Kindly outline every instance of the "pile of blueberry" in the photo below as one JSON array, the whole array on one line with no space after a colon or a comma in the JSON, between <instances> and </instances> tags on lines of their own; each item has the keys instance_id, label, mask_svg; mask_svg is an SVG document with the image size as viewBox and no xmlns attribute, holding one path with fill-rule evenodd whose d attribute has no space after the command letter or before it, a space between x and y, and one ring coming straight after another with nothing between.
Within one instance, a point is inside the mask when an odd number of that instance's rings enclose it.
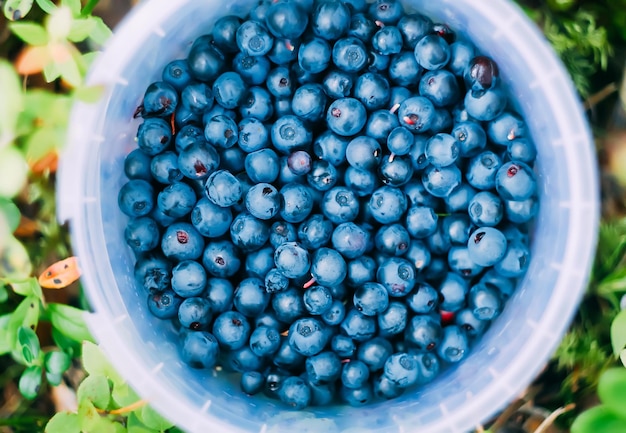
<instances>
[{"instance_id":1,"label":"pile of blueberry","mask_svg":"<svg viewBox=\"0 0 626 433\"><path fill-rule=\"evenodd\" d=\"M241 372L241 389L250 395L261 392L296 408L342 401L358 406L380 398L396 398L408 387L432 381L443 367L465 359L472 344L499 314L529 265L528 224L537 213L537 186L532 167L537 153L520 116L513 110L501 83L497 64L447 27L419 14L406 14L398 0L318 0L261 1L245 19L227 15L216 21L212 33L196 38L186 58L171 61L162 71L162 80L150 84L134 116L143 118L137 133L138 148L126 156L124 169L129 181L119 190L119 207L129 218L124 237L136 255L135 278L155 317L173 320L180 330L182 358L192 367Z\"/></svg>"}]
</instances>

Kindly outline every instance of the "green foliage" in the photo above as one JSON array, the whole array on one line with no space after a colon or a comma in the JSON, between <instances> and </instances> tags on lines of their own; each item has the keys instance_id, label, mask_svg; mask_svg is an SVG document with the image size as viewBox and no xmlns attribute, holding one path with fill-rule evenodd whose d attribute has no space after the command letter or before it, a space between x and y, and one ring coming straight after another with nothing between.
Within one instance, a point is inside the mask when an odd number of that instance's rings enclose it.
<instances>
[{"instance_id":1,"label":"green foliage","mask_svg":"<svg viewBox=\"0 0 626 433\"><path fill-rule=\"evenodd\" d=\"M147 433L160 433L170 431L173 427L171 423L165 419L139 398L112 367L98 346L89 342L84 342L82 352L82 363L88 375L80 384L77 391L78 408L76 413L62 412L58 413L51 418L45 429L46 433L61 433L85 431L92 432Z\"/></svg>"},{"instance_id":2,"label":"green foliage","mask_svg":"<svg viewBox=\"0 0 626 433\"><path fill-rule=\"evenodd\" d=\"M574 422L571 428L571 433L609 433L626 431L626 406L624 403L626 400L626 369L620 368L608 369L603 373L598 384L598 395L602 404L592 408L580 414Z\"/></svg>"}]
</instances>

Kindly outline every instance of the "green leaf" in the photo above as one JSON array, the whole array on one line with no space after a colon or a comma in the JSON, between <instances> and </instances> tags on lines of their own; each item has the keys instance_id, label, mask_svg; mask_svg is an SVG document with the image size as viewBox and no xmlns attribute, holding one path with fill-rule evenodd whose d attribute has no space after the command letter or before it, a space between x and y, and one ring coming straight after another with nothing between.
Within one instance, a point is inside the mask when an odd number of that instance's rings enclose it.
<instances>
[{"instance_id":1,"label":"green leaf","mask_svg":"<svg viewBox=\"0 0 626 433\"><path fill-rule=\"evenodd\" d=\"M24 296L29 296L37 298L43 302L44 299L42 290L40 285L35 277L31 277L27 279L22 281L12 281L10 285L13 291L18 294Z\"/></svg>"},{"instance_id":2,"label":"green leaf","mask_svg":"<svg viewBox=\"0 0 626 433\"><path fill-rule=\"evenodd\" d=\"M145 405L139 412L140 412L139 416L142 422L148 427L154 429L158 431L164 431L172 427L173 425L172 423L163 417L151 407L149 405Z\"/></svg>"},{"instance_id":3,"label":"green leaf","mask_svg":"<svg viewBox=\"0 0 626 433\"><path fill-rule=\"evenodd\" d=\"M0 149L0 173L2 173L2 182L0 182L0 196L10 198L16 196L26 185L29 168L20 150L12 146Z\"/></svg>"},{"instance_id":4,"label":"green leaf","mask_svg":"<svg viewBox=\"0 0 626 433\"><path fill-rule=\"evenodd\" d=\"M102 351L99 346L89 341L84 341L82 345L82 359L83 367L87 373L91 375L100 374L105 376L113 382L114 392L119 387L125 384L125 382L121 376L114 370Z\"/></svg>"},{"instance_id":5,"label":"green leaf","mask_svg":"<svg viewBox=\"0 0 626 433\"><path fill-rule=\"evenodd\" d=\"M30 328L21 326L18 330L18 334L17 341L21 348L22 357L26 364L27 365L31 365L39 358L40 352L40 344L39 339L36 333Z\"/></svg>"},{"instance_id":6,"label":"green leaf","mask_svg":"<svg viewBox=\"0 0 626 433\"><path fill-rule=\"evenodd\" d=\"M3 303L7 301L8 297L8 292L5 285L2 285L0 282L0 303Z\"/></svg>"},{"instance_id":7,"label":"green leaf","mask_svg":"<svg viewBox=\"0 0 626 433\"><path fill-rule=\"evenodd\" d=\"M69 33L73 19L72 16L72 11L67 7L63 6L57 8L46 17L46 29L52 41L62 41L66 39Z\"/></svg>"},{"instance_id":8,"label":"green leaf","mask_svg":"<svg viewBox=\"0 0 626 433\"><path fill-rule=\"evenodd\" d=\"M620 355L620 359L625 368L626 366L626 349L623 349Z\"/></svg>"},{"instance_id":9,"label":"green leaf","mask_svg":"<svg viewBox=\"0 0 626 433\"><path fill-rule=\"evenodd\" d=\"M68 7L71 11L73 16L79 16L81 12L81 0L61 0L61 5Z\"/></svg>"},{"instance_id":10,"label":"green leaf","mask_svg":"<svg viewBox=\"0 0 626 433\"><path fill-rule=\"evenodd\" d=\"M61 73L58 68L56 63L52 62L49 62L44 66L43 71L43 75L45 80L49 83L55 80L60 77Z\"/></svg>"},{"instance_id":11,"label":"green leaf","mask_svg":"<svg viewBox=\"0 0 626 433\"><path fill-rule=\"evenodd\" d=\"M621 368L612 368L605 371L600 377L597 390L600 400L617 414L626 419L626 408L625 404L626 400L626 369L619 367Z\"/></svg>"},{"instance_id":12,"label":"green leaf","mask_svg":"<svg viewBox=\"0 0 626 433\"><path fill-rule=\"evenodd\" d=\"M130 386L126 383L119 383L115 384L112 392L112 401L116 408L120 408L128 406L137 402L140 398Z\"/></svg>"},{"instance_id":13,"label":"green leaf","mask_svg":"<svg viewBox=\"0 0 626 433\"><path fill-rule=\"evenodd\" d=\"M50 303L48 306L48 314L53 327L57 329L66 336L76 341L93 341L93 338L87 328L83 318L85 311L67 305L55 303Z\"/></svg>"},{"instance_id":14,"label":"green leaf","mask_svg":"<svg viewBox=\"0 0 626 433\"><path fill-rule=\"evenodd\" d=\"M38 161L49 153L61 148L65 138L64 131L59 128L51 127L43 127L33 131L33 133L26 138L24 144L25 158L31 163Z\"/></svg>"},{"instance_id":15,"label":"green leaf","mask_svg":"<svg viewBox=\"0 0 626 433\"><path fill-rule=\"evenodd\" d=\"M75 19L72 23L71 29L68 36L68 39L73 42L81 42L88 38L98 25L98 23L96 19L92 17L83 18Z\"/></svg>"},{"instance_id":16,"label":"green leaf","mask_svg":"<svg viewBox=\"0 0 626 433\"><path fill-rule=\"evenodd\" d=\"M121 432L126 433L126 429L123 425L108 418L104 417L100 417L99 421L93 426L89 433L116 433Z\"/></svg>"},{"instance_id":17,"label":"green leaf","mask_svg":"<svg viewBox=\"0 0 626 433\"><path fill-rule=\"evenodd\" d=\"M626 432L626 419L618 417L608 406L600 405L587 410L581 413L574 421L571 427L571 433L609 433Z\"/></svg>"},{"instance_id":18,"label":"green leaf","mask_svg":"<svg viewBox=\"0 0 626 433\"><path fill-rule=\"evenodd\" d=\"M6 18L13 21L20 20L28 14L31 9L33 4L33 0L7 0L4 6L4 14Z\"/></svg>"},{"instance_id":19,"label":"green leaf","mask_svg":"<svg viewBox=\"0 0 626 433\"><path fill-rule=\"evenodd\" d=\"M4 214L9 227L10 232L14 232L18 228L20 221L21 217L21 213L16 204L12 201L4 197L0 197L0 213Z\"/></svg>"},{"instance_id":20,"label":"green leaf","mask_svg":"<svg viewBox=\"0 0 626 433\"><path fill-rule=\"evenodd\" d=\"M77 392L77 397L79 401L85 399L90 400L96 408L102 409L106 409L109 404L111 396L111 391L108 379L102 374L88 375L79 386Z\"/></svg>"},{"instance_id":21,"label":"green leaf","mask_svg":"<svg viewBox=\"0 0 626 433\"><path fill-rule=\"evenodd\" d=\"M25 398L31 400L35 398L38 394L42 381L42 368L39 366L31 366L26 368L20 377L18 386L21 393Z\"/></svg>"},{"instance_id":22,"label":"green leaf","mask_svg":"<svg viewBox=\"0 0 626 433\"><path fill-rule=\"evenodd\" d=\"M98 101L102 96L105 89L101 86L95 85L93 86L80 86L75 88L73 94L75 98L83 102L94 103Z\"/></svg>"},{"instance_id":23,"label":"green leaf","mask_svg":"<svg viewBox=\"0 0 626 433\"><path fill-rule=\"evenodd\" d=\"M25 298L17 307L12 314L6 326L6 329L9 335L9 343L12 351L20 348L17 346L18 338L18 331L20 327L27 327L32 329L36 328L39 318L40 304L37 298L31 296Z\"/></svg>"},{"instance_id":24,"label":"green leaf","mask_svg":"<svg viewBox=\"0 0 626 433\"><path fill-rule=\"evenodd\" d=\"M0 355L7 354L13 350L13 346L11 342L10 334L8 330L8 324L13 314L9 313L0 316Z\"/></svg>"},{"instance_id":25,"label":"green leaf","mask_svg":"<svg viewBox=\"0 0 626 433\"><path fill-rule=\"evenodd\" d=\"M127 423L127 429L128 433L156 433L155 430L150 428L141 422L141 421L135 412L131 412L128 416Z\"/></svg>"},{"instance_id":26,"label":"green leaf","mask_svg":"<svg viewBox=\"0 0 626 433\"><path fill-rule=\"evenodd\" d=\"M44 357L44 364L46 372L59 375L63 374L70 367L71 363L71 357L67 353L56 350L52 350L54 351L47 352Z\"/></svg>"},{"instance_id":27,"label":"green leaf","mask_svg":"<svg viewBox=\"0 0 626 433\"><path fill-rule=\"evenodd\" d=\"M0 275L4 275L7 279L18 279L18 280L27 278L32 273L32 265L28 252L22 243L13 236L4 239L3 249L0 249Z\"/></svg>"},{"instance_id":28,"label":"green leaf","mask_svg":"<svg viewBox=\"0 0 626 433\"><path fill-rule=\"evenodd\" d=\"M48 36L46 31L43 26L34 22L21 21L10 23L9 26L10 30L23 41L30 45L37 46L42 46L48 44Z\"/></svg>"},{"instance_id":29,"label":"green leaf","mask_svg":"<svg viewBox=\"0 0 626 433\"><path fill-rule=\"evenodd\" d=\"M52 338L56 346L71 357L73 357L80 353L81 343L67 337L55 328L52 328L52 333L51 331Z\"/></svg>"},{"instance_id":30,"label":"green leaf","mask_svg":"<svg viewBox=\"0 0 626 433\"><path fill-rule=\"evenodd\" d=\"M64 62L56 64L58 70L63 80L70 84L73 88L81 85L83 81L80 69L75 59L72 58Z\"/></svg>"},{"instance_id":31,"label":"green leaf","mask_svg":"<svg viewBox=\"0 0 626 433\"><path fill-rule=\"evenodd\" d=\"M36 0L37 5L47 14L50 14L54 12L57 8L57 6L50 0Z\"/></svg>"},{"instance_id":32,"label":"green leaf","mask_svg":"<svg viewBox=\"0 0 626 433\"><path fill-rule=\"evenodd\" d=\"M23 106L22 90L19 77L11 63L4 59L0 59L0 94L3 96L0 99L0 150L12 142L15 136L18 118Z\"/></svg>"},{"instance_id":33,"label":"green leaf","mask_svg":"<svg viewBox=\"0 0 626 433\"><path fill-rule=\"evenodd\" d=\"M91 17L96 21L96 25L91 35L90 33L89 39L93 42L99 45L103 45L110 37L113 34L109 28L100 17Z\"/></svg>"},{"instance_id":34,"label":"green leaf","mask_svg":"<svg viewBox=\"0 0 626 433\"><path fill-rule=\"evenodd\" d=\"M78 400L78 416L80 427L82 432L92 432L95 426L97 426L101 417L91 400L84 398Z\"/></svg>"},{"instance_id":35,"label":"green leaf","mask_svg":"<svg viewBox=\"0 0 626 433\"><path fill-rule=\"evenodd\" d=\"M45 427L45 433L81 433L80 425L79 421L79 417L77 413L65 412L58 412L49 420Z\"/></svg>"},{"instance_id":36,"label":"green leaf","mask_svg":"<svg viewBox=\"0 0 626 433\"><path fill-rule=\"evenodd\" d=\"M626 310L621 310L612 322L610 333L613 352L616 357L619 356L622 351L626 346Z\"/></svg>"},{"instance_id":37,"label":"green leaf","mask_svg":"<svg viewBox=\"0 0 626 433\"><path fill-rule=\"evenodd\" d=\"M58 386L62 383L63 379L63 374L53 373L46 371L45 374L46 379L48 383L52 386Z\"/></svg>"}]
</instances>

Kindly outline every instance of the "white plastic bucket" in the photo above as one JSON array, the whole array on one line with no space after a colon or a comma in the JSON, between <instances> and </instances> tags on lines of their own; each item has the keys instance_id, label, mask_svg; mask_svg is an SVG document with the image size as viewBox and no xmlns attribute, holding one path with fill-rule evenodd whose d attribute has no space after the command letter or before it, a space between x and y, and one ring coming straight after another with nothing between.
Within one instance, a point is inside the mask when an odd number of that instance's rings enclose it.
<instances>
[{"instance_id":1,"label":"white plastic bucket","mask_svg":"<svg viewBox=\"0 0 626 433\"><path fill-rule=\"evenodd\" d=\"M537 169L541 206L532 240L532 260L527 274L504 311L465 361L415 393L408 393L397 399L360 408L344 406L323 407L297 412L286 410L277 402L244 396L235 382L223 380L212 372L189 369L179 358L175 330L170 323L153 318L134 286L133 269L134 259L122 236L127 219L118 209L117 194L125 179L122 160L136 145L134 140L138 123L132 116L150 82L159 79L163 65L176 58L184 58L194 38L210 32L213 21L226 14L244 15L256 1L221 2L217 0L149 0L140 4L122 23L90 71L89 83L106 85L106 95L96 104L77 104L72 113L68 144L61 161L58 196L59 220L70 222L73 248L81 263L83 285L94 312L88 316L89 327L117 369L144 398L179 427L191 432L342 432L466 432L495 414L529 384L544 365L562 337L583 294L595 249L598 220L598 177L592 139L578 99L566 72L541 34L513 2L502 0L406 0L407 8L418 10L459 32L465 33L483 52L497 60L503 78L527 121L538 151Z\"/></svg>"}]
</instances>

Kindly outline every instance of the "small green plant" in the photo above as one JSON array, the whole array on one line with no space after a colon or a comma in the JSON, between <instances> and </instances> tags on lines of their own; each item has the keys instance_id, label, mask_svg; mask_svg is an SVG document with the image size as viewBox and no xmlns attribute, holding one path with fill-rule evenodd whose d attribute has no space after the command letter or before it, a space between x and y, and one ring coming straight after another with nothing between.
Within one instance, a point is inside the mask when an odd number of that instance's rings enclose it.
<instances>
[{"instance_id":1,"label":"small green plant","mask_svg":"<svg viewBox=\"0 0 626 433\"><path fill-rule=\"evenodd\" d=\"M604 372L599 380L597 391L601 404L585 411L576 418L571 428L571 433L607 433L622 432L626 431L626 369L622 368L612 368Z\"/></svg>"}]
</instances>

